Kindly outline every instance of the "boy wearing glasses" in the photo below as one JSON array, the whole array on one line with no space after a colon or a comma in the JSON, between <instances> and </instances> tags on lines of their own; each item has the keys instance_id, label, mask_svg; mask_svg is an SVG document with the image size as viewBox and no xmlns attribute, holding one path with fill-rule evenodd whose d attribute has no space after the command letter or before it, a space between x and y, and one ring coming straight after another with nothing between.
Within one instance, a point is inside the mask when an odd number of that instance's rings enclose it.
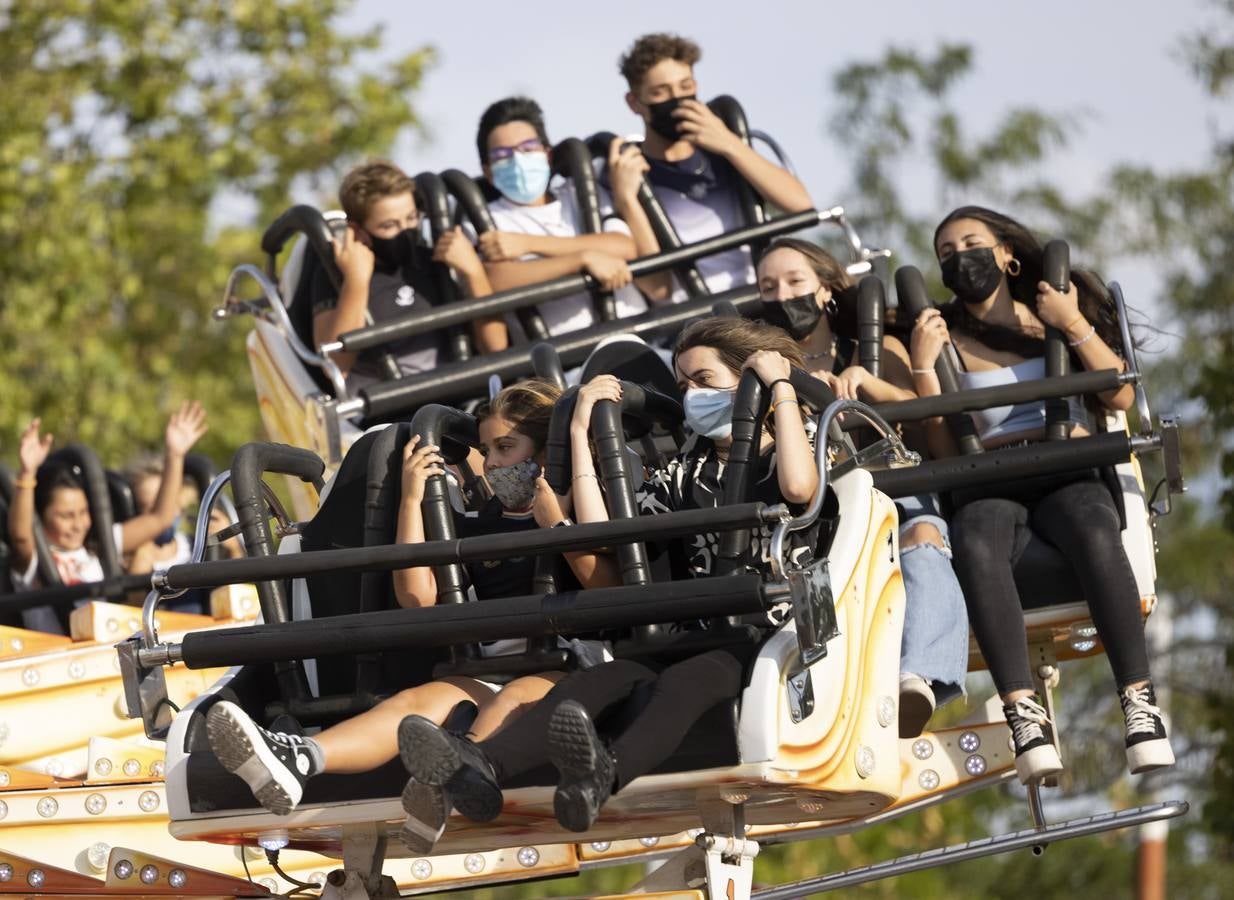
<instances>
[{"instance_id":1,"label":"boy wearing glasses","mask_svg":"<svg viewBox=\"0 0 1234 900\"><path fill-rule=\"evenodd\" d=\"M614 193L621 193L620 183L627 174L640 167L683 243L690 243L750 224L743 221L738 200L737 177L742 177L769 203L788 213L806 210L814 205L803 184L791 173L761 156L736 136L708 106L696 99L698 91L692 68L702 56L698 44L677 35L658 33L641 36L619 61L620 72L628 83L627 106L645 122L645 138L640 146L628 145L619 155L625 169L609 167ZM698 270L713 293L754 282L754 273L748 249L739 248L698 260ZM679 286L673 293L674 302L686 298Z\"/></svg>"},{"instance_id":2,"label":"boy wearing glasses","mask_svg":"<svg viewBox=\"0 0 1234 900\"><path fill-rule=\"evenodd\" d=\"M627 261L656 248L649 224L633 237L625 223L614 217L606 220L604 233L583 234L573 188L563 183L558 191L550 191L551 166L550 151L542 110L535 101L523 96L499 100L483 112L477 134L477 146L485 177L502 196L489 205L497 229L479 236L479 247L492 289L500 291L581 272L589 273L605 290L615 292L619 317L635 316L647 309L646 300L633 285ZM590 294L585 292L540 304L537 308L550 334L557 335L589 327L596 321Z\"/></svg>"},{"instance_id":3,"label":"boy wearing glasses","mask_svg":"<svg viewBox=\"0 0 1234 900\"><path fill-rule=\"evenodd\" d=\"M346 230L334 240L334 256L343 279L340 291L335 290L322 266L310 286L313 315L313 338L316 346L336 340L339 335L366 326L366 312L376 324L393 318L426 313L444 298L438 297L432 269L433 262L442 262L456 271L466 292L473 297L487 295L492 291L475 249L458 228L443 235L432 249L419 242L420 216L415 204L413 179L389 161L372 161L350 170L340 186L339 198L348 221ZM405 375L431 370L444 360L444 332L418 335L360 354L339 354L334 357L347 379L349 389L383 378L377 359L386 351L393 354ZM501 322L477 322L472 328L481 350L489 352L506 348Z\"/></svg>"}]
</instances>

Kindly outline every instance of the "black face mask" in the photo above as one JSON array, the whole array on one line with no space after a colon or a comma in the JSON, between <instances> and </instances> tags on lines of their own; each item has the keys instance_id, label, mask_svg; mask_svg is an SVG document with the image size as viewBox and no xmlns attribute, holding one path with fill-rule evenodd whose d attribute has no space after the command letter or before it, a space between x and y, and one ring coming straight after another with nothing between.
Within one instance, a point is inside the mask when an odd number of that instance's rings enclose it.
<instances>
[{"instance_id":1,"label":"black face mask","mask_svg":"<svg viewBox=\"0 0 1234 900\"><path fill-rule=\"evenodd\" d=\"M419 242L419 231L415 229L405 229L393 238L380 238L369 234L369 240L370 246L377 261L386 269L395 269L410 265L414 259L414 251Z\"/></svg>"},{"instance_id":2,"label":"black face mask","mask_svg":"<svg viewBox=\"0 0 1234 900\"><path fill-rule=\"evenodd\" d=\"M815 294L811 292L780 302L762 300L762 318L767 323L781 328L797 341L803 340L814 331L823 315L823 310L819 307Z\"/></svg>"},{"instance_id":3,"label":"black face mask","mask_svg":"<svg viewBox=\"0 0 1234 900\"><path fill-rule=\"evenodd\" d=\"M954 253L940 265L944 285L954 293L957 298L966 303L977 304L984 302L997 290L1004 274L997 265L992 248L977 248Z\"/></svg>"},{"instance_id":4,"label":"black face mask","mask_svg":"<svg viewBox=\"0 0 1234 900\"><path fill-rule=\"evenodd\" d=\"M667 141L676 142L682 138L681 127L682 121L671 114L677 109L684 100L692 100L696 98L692 95L688 97L676 97L656 103L648 104L648 110L650 114L648 127Z\"/></svg>"}]
</instances>

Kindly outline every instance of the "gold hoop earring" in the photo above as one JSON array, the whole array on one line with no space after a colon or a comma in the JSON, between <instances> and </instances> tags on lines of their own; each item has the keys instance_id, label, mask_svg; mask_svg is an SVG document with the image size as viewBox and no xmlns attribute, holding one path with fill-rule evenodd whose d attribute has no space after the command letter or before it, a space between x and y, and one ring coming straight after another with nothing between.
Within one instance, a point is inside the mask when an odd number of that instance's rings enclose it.
<instances>
[{"instance_id":1,"label":"gold hoop earring","mask_svg":"<svg viewBox=\"0 0 1234 900\"><path fill-rule=\"evenodd\" d=\"M1008 276L1015 277L1019 275L1021 271L1021 265L1018 259L1014 257L1010 257L1007 264L1006 272Z\"/></svg>"}]
</instances>

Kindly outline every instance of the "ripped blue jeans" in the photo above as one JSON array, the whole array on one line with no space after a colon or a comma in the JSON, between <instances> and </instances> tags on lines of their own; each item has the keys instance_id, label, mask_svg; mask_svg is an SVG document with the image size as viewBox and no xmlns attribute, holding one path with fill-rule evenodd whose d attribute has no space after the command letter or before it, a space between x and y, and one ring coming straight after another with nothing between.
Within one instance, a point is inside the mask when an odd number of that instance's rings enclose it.
<instances>
[{"instance_id":1,"label":"ripped blue jeans","mask_svg":"<svg viewBox=\"0 0 1234 900\"><path fill-rule=\"evenodd\" d=\"M914 525L933 525L942 537L943 547L924 541L908 547L901 546L900 560L906 595L906 608L901 648L900 671L917 675L930 683L938 706L963 695L968 661L968 618L963 593L952 567L948 525L939 513L937 498L930 494L897 499L901 540Z\"/></svg>"}]
</instances>

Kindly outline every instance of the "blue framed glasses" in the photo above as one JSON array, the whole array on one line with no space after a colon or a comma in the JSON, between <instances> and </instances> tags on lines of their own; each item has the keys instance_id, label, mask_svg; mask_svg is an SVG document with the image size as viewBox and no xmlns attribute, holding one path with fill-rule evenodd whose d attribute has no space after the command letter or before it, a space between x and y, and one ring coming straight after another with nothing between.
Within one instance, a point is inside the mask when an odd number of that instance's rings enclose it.
<instances>
[{"instance_id":1,"label":"blue framed glasses","mask_svg":"<svg viewBox=\"0 0 1234 900\"><path fill-rule=\"evenodd\" d=\"M545 152L546 148L542 141L537 138L529 139L511 147L496 147L491 149L488 154L489 163L493 164L513 158L515 153L525 154L539 152Z\"/></svg>"}]
</instances>

